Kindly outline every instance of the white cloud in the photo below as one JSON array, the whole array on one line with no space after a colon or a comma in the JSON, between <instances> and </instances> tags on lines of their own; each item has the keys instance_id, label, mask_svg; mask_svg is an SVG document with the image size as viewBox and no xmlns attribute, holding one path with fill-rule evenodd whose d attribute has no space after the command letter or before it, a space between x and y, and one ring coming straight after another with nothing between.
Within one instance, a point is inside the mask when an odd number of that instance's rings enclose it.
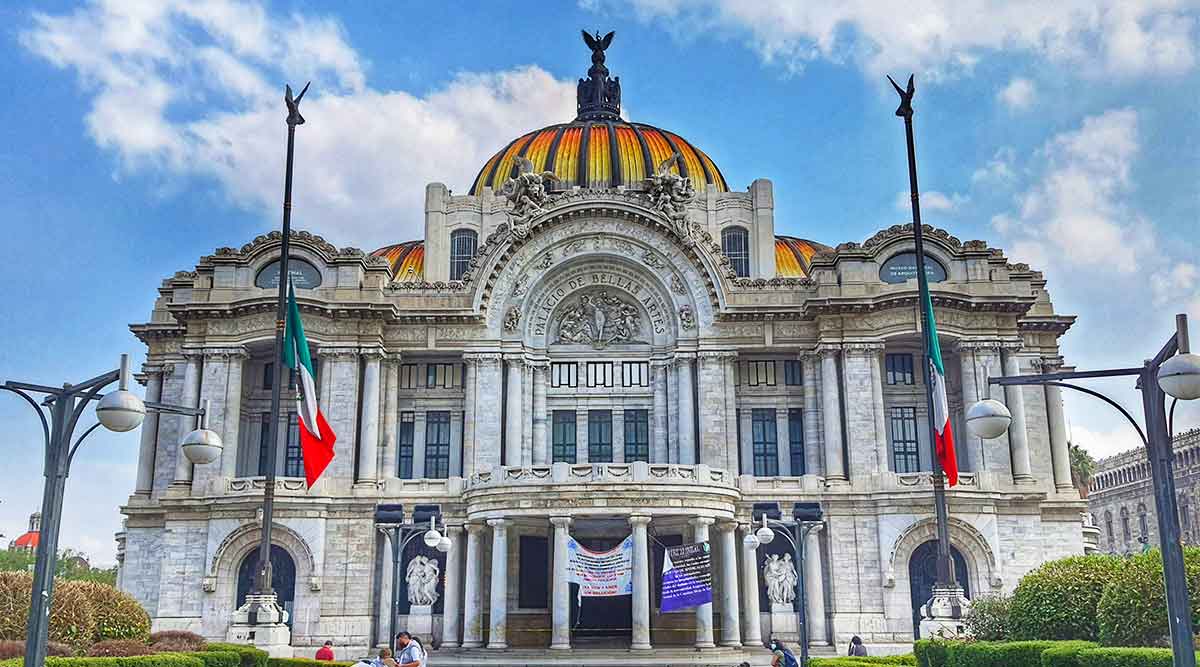
<instances>
[{"instance_id":1,"label":"white cloud","mask_svg":"<svg viewBox=\"0 0 1200 667\"><path fill-rule=\"evenodd\" d=\"M1002 90L997 93L997 99L1011 110L1016 111L1024 111L1031 107L1036 97L1036 90L1032 80L1020 77L1014 77Z\"/></svg>"},{"instance_id":2,"label":"white cloud","mask_svg":"<svg viewBox=\"0 0 1200 667\"><path fill-rule=\"evenodd\" d=\"M932 190L920 192L920 206L922 211L937 212L950 212L955 210L967 201L967 197L958 193L946 194L942 192ZM895 202L896 209L902 211L911 211L911 196L909 191L898 192Z\"/></svg>"},{"instance_id":3,"label":"white cloud","mask_svg":"<svg viewBox=\"0 0 1200 667\"><path fill-rule=\"evenodd\" d=\"M20 35L23 46L57 66L74 71L91 97L86 126L97 144L119 155L123 169L214 178L237 205L262 213L273 226L280 206L285 129L281 87L286 80L297 87L312 78L314 87L301 106L307 123L296 130L295 224L339 242L372 247L422 236L424 185L438 180L465 191L488 156L520 133L574 116L574 86L532 66L499 72L462 73L424 96L369 87L365 64L334 19L300 15L274 16L256 2L233 0L132 4L100 0L62 16L35 14L33 26Z\"/></svg>"},{"instance_id":4,"label":"white cloud","mask_svg":"<svg viewBox=\"0 0 1200 667\"><path fill-rule=\"evenodd\" d=\"M999 185L1005 185L1011 183L1016 175L1013 170L1013 165L1015 158L1015 150L1009 146L998 149L991 159L982 167L974 171L971 178L973 184L984 183Z\"/></svg>"},{"instance_id":5,"label":"white cloud","mask_svg":"<svg viewBox=\"0 0 1200 667\"><path fill-rule=\"evenodd\" d=\"M1180 0L1148 0L1134 3L1121 0L1063 0L1056 2L1006 2L1002 0L916 0L900 8L886 3L776 0L699 0L687 3L676 0L627 0L641 18L663 20L677 35L720 32L745 38L764 60L799 69L815 58L857 64L870 74L916 71L934 79L969 69L990 52L1006 50L1021 51L1098 74L1175 74L1192 69L1196 58L1193 34L1196 23L1194 7Z\"/></svg>"}]
</instances>

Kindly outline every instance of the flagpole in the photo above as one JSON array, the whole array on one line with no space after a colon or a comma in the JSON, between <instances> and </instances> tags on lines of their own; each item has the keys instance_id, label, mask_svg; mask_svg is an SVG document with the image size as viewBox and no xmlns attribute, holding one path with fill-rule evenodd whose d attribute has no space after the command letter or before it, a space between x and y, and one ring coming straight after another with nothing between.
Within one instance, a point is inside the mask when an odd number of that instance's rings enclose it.
<instances>
[{"instance_id":1,"label":"flagpole","mask_svg":"<svg viewBox=\"0 0 1200 667\"><path fill-rule=\"evenodd\" d=\"M950 551L948 532L948 513L945 492L944 473L936 448L937 439L933 417L934 411L933 387L927 375L930 365L929 350L931 350L929 313L921 302L921 329L923 345L923 367L927 373L925 382L929 431L929 444L933 469L932 477L936 518L937 545L936 582L939 587L955 586L956 582ZM903 91L892 81L893 85L901 97L901 103L895 114L904 118L906 138L918 286L920 295L928 294L928 286L923 245L923 233L920 211L912 117L914 112L910 102L915 91L912 75L910 76L907 91Z\"/></svg>"},{"instance_id":2,"label":"flagpole","mask_svg":"<svg viewBox=\"0 0 1200 667\"><path fill-rule=\"evenodd\" d=\"M305 122L298 110L298 105L308 88L307 83L299 96L293 99L290 86L286 86L285 101L288 110L287 123L287 141L283 212L281 253L279 261L279 279L277 299L276 326L273 350L273 379L272 383L262 518L261 542L259 548L255 588L256 595L274 595L270 557L277 456L282 386L285 377L282 359L288 286L290 281L289 264L295 127Z\"/></svg>"}]
</instances>

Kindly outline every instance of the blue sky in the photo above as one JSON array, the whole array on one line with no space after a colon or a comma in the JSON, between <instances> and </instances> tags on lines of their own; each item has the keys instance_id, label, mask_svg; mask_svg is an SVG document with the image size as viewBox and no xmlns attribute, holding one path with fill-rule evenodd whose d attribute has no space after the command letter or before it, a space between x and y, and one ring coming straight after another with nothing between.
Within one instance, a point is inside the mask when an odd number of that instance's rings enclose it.
<instances>
[{"instance_id":1,"label":"blue sky","mask_svg":"<svg viewBox=\"0 0 1200 667\"><path fill-rule=\"evenodd\" d=\"M283 159L282 84L314 80L298 137L295 224L343 245L371 248L421 236L423 184L437 180L464 192L484 159L522 131L573 117L574 81L589 65L578 29L617 31L607 64L621 78L626 116L681 133L713 157L734 189L763 176L775 182L777 232L834 243L863 240L881 228L908 220L903 133L884 74L918 74L916 130L925 220L964 239L981 238L1046 273L1057 310L1081 317L1063 342L1066 358L1080 368L1134 365L1157 350L1178 312L1190 312L1199 339L1200 83L1196 2L918 2L905 14L874 3L600 0L530 6L525 3L268 3L213 0L193 3L6 3L0 10L0 80L9 93L0 113L0 214L9 248L0 276L0 377L54 383L88 378L113 366L120 352L142 352L126 325L147 318L160 280L220 246L241 244L278 225ZM99 432L83 447L68 485L62 545L85 550L101 563L112 562L119 506L133 489L138 436ZM13 538L40 503L42 453L36 419L18 398L0 398L0 452L9 463L0 475L0 532ZM1131 447L1133 435L1108 408L1069 397L1072 437L1100 455ZM1141 413L1130 382L1095 383ZM1190 405L1177 413L1180 428L1200 423L1200 409Z\"/></svg>"}]
</instances>

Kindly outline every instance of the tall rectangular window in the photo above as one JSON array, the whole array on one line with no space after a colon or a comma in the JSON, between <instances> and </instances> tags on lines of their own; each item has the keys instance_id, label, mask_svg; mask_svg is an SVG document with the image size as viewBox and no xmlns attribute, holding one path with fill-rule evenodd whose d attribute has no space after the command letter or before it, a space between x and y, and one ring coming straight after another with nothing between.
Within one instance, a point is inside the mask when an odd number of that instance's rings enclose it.
<instances>
[{"instance_id":1,"label":"tall rectangular window","mask_svg":"<svg viewBox=\"0 0 1200 667\"><path fill-rule=\"evenodd\" d=\"M462 386L462 365L457 363L429 363L426 367L426 382L425 386L428 388L453 388Z\"/></svg>"},{"instance_id":2,"label":"tall rectangular window","mask_svg":"<svg viewBox=\"0 0 1200 667\"><path fill-rule=\"evenodd\" d=\"M915 407L894 407L889 409L890 426L892 438L894 471L898 473L905 473L918 472L920 468L917 424Z\"/></svg>"},{"instance_id":3,"label":"tall rectangular window","mask_svg":"<svg viewBox=\"0 0 1200 667\"><path fill-rule=\"evenodd\" d=\"M791 408L788 412L788 431L790 463L790 471L792 476L799 476L806 473L806 464L804 452L803 417L803 409Z\"/></svg>"},{"instance_id":4,"label":"tall rectangular window","mask_svg":"<svg viewBox=\"0 0 1200 667\"><path fill-rule=\"evenodd\" d=\"M549 578L546 574L551 570L549 539L545 536L521 535L518 540L519 556L519 566L518 607L522 609L547 609L549 600Z\"/></svg>"},{"instance_id":5,"label":"tall rectangular window","mask_svg":"<svg viewBox=\"0 0 1200 667\"><path fill-rule=\"evenodd\" d=\"M577 364L574 362L553 362L551 365L551 387L577 387Z\"/></svg>"},{"instance_id":6,"label":"tall rectangular window","mask_svg":"<svg viewBox=\"0 0 1200 667\"><path fill-rule=\"evenodd\" d=\"M886 379L886 384L891 385L914 385L913 362L913 355L906 353L891 353L885 355Z\"/></svg>"},{"instance_id":7,"label":"tall rectangular window","mask_svg":"<svg viewBox=\"0 0 1200 667\"><path fill-rule=\"evenodd\" d=\"M802 384L802 369L800 360L790 359L784 361L785 381L785 385L790 386L798 386Z\"/></svg>"},{"instance_id":8,"label":"tall rectangular window","mask_svg":"<svg viewBox=\"0 0 1200 667\"><path fill-rule=\"evenodd\" d=\"M285 457L284 476L291 477L301 477L305 475L303 464L302 450L300 446L298 417L296 413L287 413L287 437L285 449Z\"/></svg>"},{"instance_id":9,"label":"tall rectangular window","mask_svg":"<svg viewBox=\"0 0 1200 667\"><path fill-rule=\"evenodd\" d=\"M269 390L273 388L275 371L275 367L273 362L268 362L264 364L263 370L262 387L265 390Z\"/></svg>"},{"instance_id":10,"label":"tall rectangular window","mask_svg":"<svg viewBox=\"0 0 1200 667\"><path fill-rule=\"evenodd\" d=\"M572 410L555 410L552 415L552 461L575 464L576 460L576 413Z\"/></svg>"},{"instance_id":11,"label":"tall rectangular window","mask_svg":"<svg viewBox=\"0 0 1200 667\"><path fill-rule=\"evenodd\" d=\"M420 376L418 370L418 364L402 364L400 367L400 373L399 384L401 389L415 389L420 387Z\"/></svg>"},{"instance_id":12,"label":"tall rectangular window","mask_svg":"<svg viewBox=\"0 0 1200 667\"><path fill-rule=\"evenodd\" d=\"M649 462L649 435L648 410L642 409L624 410L624 459L626 463L637 461Z\"/></svg>"},{"instance_id":13,"label":"tall rectangular window","mask_svg":"<svg viewBox=\"0 0 1200 667\"><path fill-rule=\"evenodd\" d=\"M587 362L587 387L609 387L613 386L613 362Z\"/></svg>"},{"instance_id":14,"label":"tall rectangular window","mask_svg":"<svg viewBox=\"0 0 1200 667\"><path fill-rule=\"evenodd\" d=\"M414 437L415 416L413 412L402 412L400 416L398 436L398 477L402 479L411 479L413 475Z\"/></svg>"},{"instance_id":15,"label":"tall rectangular window","mask_svg":"<svg viewBox=\"0 0 1200 667\"><path fill-rule=\"evenodd\" d=\"M588 414L588 463L612 462L613 458L612 443L612 412L608 410L590 410Z\"/></svg>"},{"instance_id":16,"label":"tall rectangular window","mask_svg":"<svg viewBox=\"0 0 1200 667\"><path fill-rule=\"evenodd\" d=\"M755 476L778 476L778 452L776 414L776 410L772 408L754 408L752 412L752 438L754 459L753 464Z\"/></svg>"},{"instance_id":17,"label":"tall rectangular window","mask_svg":"<svg viewBox=\"0 0 1200 667\"><path fill-rule=\"evenodd\" d=\"M257 476L266 476L268 469L268 449L270 430L270 413L261 413L261 427L259 443L258 468Z\"/></svg>"},{"instance_id":18,"label":"tall rectangular window","mask_svg":"<svg viewBox=\"0 0 1200 667\"><path fill-rule=\"evenodd\" d=\"M450 411L431 411L426 413L426 440L425 463L425 477L431 479L444 479L449 477L450 431Z\"/></svg>"},{"instance_id":19,"label":"tall rectangular window","mask_svg":"<svg viewBox=\"0 0 1200 667\"><path fill-rule=\"evenodd\" d=\"M770 361L746 361L738 363L739 383L750 386L776 386L776 361Z\"/></svg>"},{"instance_id":20,"label":"tall rectangular window","mask_svg":"<svg viewBox=\"0 0 1200 667\"><path fill-rule=\"evenodd\" d=\"M648 386L649 378L649 362L633 362L627 361L622 363L623 386L628 387L644 387Z\"/></svg>"}]
</instances>

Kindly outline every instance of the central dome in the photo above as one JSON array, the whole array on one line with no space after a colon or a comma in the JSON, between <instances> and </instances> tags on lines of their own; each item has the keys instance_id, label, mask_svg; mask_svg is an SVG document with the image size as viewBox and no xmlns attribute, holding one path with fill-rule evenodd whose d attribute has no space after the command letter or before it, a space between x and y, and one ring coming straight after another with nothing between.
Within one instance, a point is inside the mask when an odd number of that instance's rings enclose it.
<instances>
[{"instance_id":1,"label":"central dome","mask_svg":"<svg viewBox=\"0 0 1200 667\"><path fill-rule=\"evenodd\" d=\"M498 193L507 180L517 174L517 158L521 157L531 160L535 172L550 171L557 176L558 182L551 185L551 191L561 191L576 187L598 189L639 186L657 170L657 166L677 152L683 159L671 170L689 178L696 189L703 191L710 183L721 193L729 190L717 166L705 153L674 133L645 124L628 122L620 118L620 83L618 77L608 77L604 52L612 40L612 32L602 38L598 34L594 37L584 32L584 40L592 50L592 67L588 70L589 78L579 80L577 91L578 116L573 122L554 125L522 135L509 143L486 162L470 188L470 195L480 196L486 186Z\"/></svg>"}]
</instances>

